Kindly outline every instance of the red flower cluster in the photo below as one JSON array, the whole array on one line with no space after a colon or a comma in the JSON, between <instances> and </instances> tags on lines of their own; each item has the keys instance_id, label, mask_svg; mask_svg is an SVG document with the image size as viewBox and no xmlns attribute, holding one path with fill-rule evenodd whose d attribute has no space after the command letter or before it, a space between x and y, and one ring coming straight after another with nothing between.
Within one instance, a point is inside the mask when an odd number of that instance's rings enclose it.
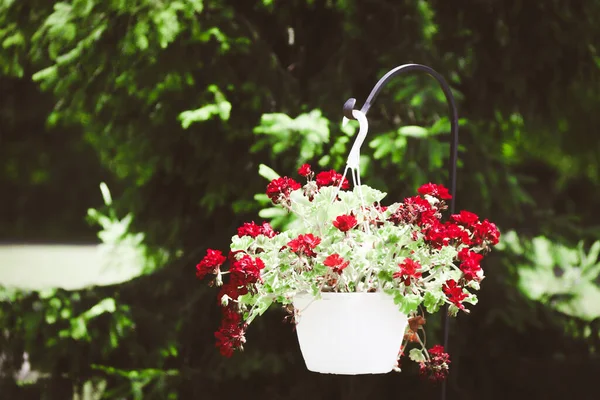
<instances>
[{"instance_id":1,"label":"red flower cluster","mask_svg":"<svg viewBox=\"0 0 600 400\"><path fill-rule=\"evenodd\" d=\"M250 255L245 254L240 258L233 262L230 268L231 281L236 283L240 286L245 286L256 283L260 278L260 272L265 266L262 260L257 257L253 259Z\"/></svg>"},{"instance_id":2,"label":"red flower cluster","mask_svg":"<svg viewBox=\"0 0 600 400\"><path fill-rule=\"evenodd\" d=\"M437 198L441 200L448 200L453 199L449 192L447 188L442 185L429 183L423 185L418 189L418 193L424 195L429 195Z\"/></svg>"},{"instance_id":3,"label":"red flower cluster","mask_svg":"<svg viewBox=\"0 0 600 400\"><path fill-rule=\"evenodd\" d=\"M291 178L285 177L281 177L271 181L268 185L266 192L267 196L276 204L280 203L283 199L287 199L292 191L302 188L300 184Z\"/></svg>"},{"instance_id":4,"label":"red flower cluster","mask_svg":"<svg viewBox=\"0 0 600 400\"><path fill-rule=\"evenodd\" d=\"M399 264L400 271L393 274L393 279L400 279L406 286L410 286L411 282L411 279L416 279L421 278L422 274L419 270L421 266L418 262L413 260L409 258L405 258L403 262Z\"/></svg>"},{"instance_id":5,"label":"red flower cluster","mask_svg":"<svg viewBox=\"0 0 600 400\"><path fill-rule=\"evenodd\" d=\"M255 224L253 220L251 223L246 222L240 227L239 227L237 231L238 237L249 236L254 238L260 235L263 235L269 238L274 237L277 233L272 229L271 225L267 222L265 222L261 225Z\"/></svg>"},{"instance_id":6,"label":"red flower cluster","mask_svg":"<svg viewBox=\"0 0 600 400\"><path fill-rule=\"evenodd\" d=\"M245 342L245 333L247 326L246 324L242 322L242 316L230 307L225 307L221 310L223 311L223 316L219 330L216 331L214 335L216 339L216 347L219 348L221 354L226 357L232 357L234 350L243 349L243 345Z\"/></svg>"},{"instance_id":7,"label":"red flower cluster","mask_svg":"<svg viewBox=\"0 0 600 400\"><path fill-rule=\"evenodd\" d=\"M293 252L299 254L304 254L309 257L315 257L317 252L314 252L314 248L322 241L319 237L315 237L313 234L309 233L304 235L300 235L295 239L291 240L287 245L291 250Z\"/></svg>"},{"instance_id":8,"label":"red flower cluster","mask_svg":"<svg viewBox=\"0 0 600 400\"><path fill-rule=\"evenodd\" d=\"M402 223L411 224L415 224L419 226L423 226L431 224L437 221L437 210L431 206L431 204L425 199L419 196L415 196L404 199L405 200L396 211L389 219L392 222L396 224Z\"/></svg>"},{"instance_id":9,"label":"red flower cluster","mask_svg":"<svg viewBox=\"0 0 600 400\"><path fill-rule=\"evenodd\" d=\"M471 245L470 233L456 224L449 221L444 224L437 220L436 219L425 232L425 240L429 242L434 248L439 248L453 244L461 244Z\"/></svg>"},{"instance_id":10,"label":"red flower cluster","mask_svg":"<svg viewBox=\"0 0 600 400\"><path fill-rule=\"evenodd\" d=\"M324 265L332 268L335 273L341 274L344 269L349 265L349 261L344 260L339 254L335 253L327 257L324 261Z\"/></svg>"},{"instance_id":11,"label":"red flower cluster","mask_svg":"<svg viewBox=\"0 0 600 400\"><path fill-rule=\"evenodd\" d=\"M468 294L464 292L462 287L457 285L457 284L453 279L447 281L442 287L444 292L447 296L449 301L463 311L465 308L462 302L463 300L468 297Z\"/></svg>"},{"instance_id":12,"label":"red flower cluster","mask_svg":"<svg viewBox=\"0 0 600 400\"><path fill-rule=\"evenodd\" d=\"M440 345L435 345L428 351L430 359L420 364L420 374L431 381L436 382L442 381L447 378L449 371L449 365L451 362L448 354L444 352L444 347Z\"/></svg>"},{"instance_id":13,"label":"red flower cluster","mask_svg":"<svg viewBox=\"0 0 600 400\"><path fill-rule=\"evenodd\" d=\"M479 217L475 214L471 212L462 210L459 214L451 215L451 219L468 230L473 233L472 243L482 246L494 245L498 244L500 235L496 225L487 220L479 222Z\"/></svg>"},{"instance_id":14,"label":"red flower cluster","mask_svg":"<svg viewBox=\"0 0 600 400\"><path fill-rule=\"evenodd\" d=\"M316 175L316 182L319 187L330 186L338 186L341 181L343 176L332 169L333 170L327 171L323 171ZM345 177L341 186L341 189L349 189L349 182Z\"/></svg>"},{"instance_id":15,"label":"red flower cluster","mask_svg":"<svg viewBox=\"0 0 600 400\"><path fill-rule=\"evenodd\" d=\"M245 340L244 336L247 326L243 321L242 317L236 310L236 300L242 295L247 294L254 284L260 280L260 272L265 266L262 260L258 257L254 258L244 253L237 259L236 253L229 253L231 265L229 271L230 275L229 282L223 285L218 295L222 308L223 316L220 328L215 332L216 344L223 356L230 357L235 349L241 349ZM198 278L202 278L209 273L217 274L221 265L228 259L218 250L208 249L205 256L196 267ZM253 227L263 228L252 223L240 228L248 231L250 235L257 229Z\"/></svg>"},{"instance_id":16,"label":"red flower cluster","mask_svg":"<svg viewBox=\"0 0 600 400\"><path fill-rule=\"evenodd\" d=\"M471 212L463 210L458 214L452 215L451 218L454 221L458 224L467 228L471 228L479 221L479 217L475 214Z\"/></svg>"},{"instance_id":17,"label":"red flower cluster","mask_svg":"<svg viewBox=\"0 0 600 400\"><path fill-rule=\"evenodd\" d=\"M216 274L218 271L220 266L226 261L226 257L222 255L222 252L218 250L207 249L207 253L205 257L197 264L196 269L196 275L198 279L202 279L208 274Z\"/></svg>"},{"instance_id":18,"label":"red flower cluster","mask_svg":"<svg viewBox=\"0 0 600 400\"><path fill-rule=\"evenodd\" d=\"M341 231L346 232L353 228L357 225L357 219L352 215L340 215L333 221L333 225Z\"/></svg>"},{"instance_id":19,"label":"red flower cluster","mask_svg":"<svg viewBox=\"0 0 600 400\"><path fill-rule=\"evenodd\" d=\"M298 174L301 176L305 177L309 176L312 172L311 168L309 164L303 164L298 170Z\"/></svg>"},{"instance_id":20,"label":"red flower cluster","mask_svg":"<svg viewBox=\"0 0 600 400\"><path fill-rule=\"evenodd\" d=\"M487 219L475 225L474 240L475 243L480 245L485 244L497 245L499 241L500 233L497 228L495 224L490 222Z\"/></svg>"},{"instance_id":21,"label":"red flower cluster","mask_svg":"<svg viewBox=\"0 0 600 400\"><path fill-rule=\"evenodd\" d=\"M480 280L479 273L481 270L480 263L483 258L483 255L471 251L467 248L463 248L458 254L458 259L461 261L460 268L463 273L463 278L468 282L473 280L478 281Z\"/></svg>"}]
</instances>

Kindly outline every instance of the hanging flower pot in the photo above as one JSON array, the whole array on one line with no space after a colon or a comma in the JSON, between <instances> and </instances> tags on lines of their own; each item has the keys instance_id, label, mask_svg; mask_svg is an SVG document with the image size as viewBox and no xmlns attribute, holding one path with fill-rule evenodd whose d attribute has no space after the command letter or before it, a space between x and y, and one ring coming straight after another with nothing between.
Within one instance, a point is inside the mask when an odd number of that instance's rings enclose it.
<instances>
[{"instance_id":1,"label":"hanging flower pot","mask_svg":"<svg viewBox=\"0 0 600 400\"><path fill-rule=\"evenodd\" d=\"M454 317L460 311L468 312L466 305L477 303L475 294L484 275L480 263L486 253L498 242L499 233L494 224L468 211L453 213L453 193L441 185L427 183L418 188L418 195L386 205L381 204L387 194L361 183L358 171L359 151L368 129L366 114L371 102L385 81L404 68L415 69L414 64L397 68L382 78L360 111L352 109L355 101L349 100L344 108L345 116L358 119L360 127L343 175L332 170L315 173L307 163L297 170L303 184L290 177L277 177L268 184L266 193L273 203L297 217L283 232L275 232L268 223L244 223L232 238L228 255L210 248L195 269L198 278L210 277L211 283L221 288L217 297L223 313L222 324L215 334L217 345L223 355L230 356L245 345L245 332L254 319L262 314L274 303L281 304L295 323L300 347L308 369L315 372L338 374L374 374L399 370L398 357L407 353L412 360L419 363L423 374L434 380L442 379L447 375L450 361L442 346L437 345L427 349L424 336L425 312L432 314L442 309ZM453 138L457 132L456 114L453 107ZM453 140L451 160L456 161L456 140ZM354 184L352 190L346 176L349 171ZM454 189L455 167L453 163L451 185ZM437 79L435 71L420 65ZM442 217L450 207L449 218Z\"/></svg>"},{"instance_id":2,"label":"hanging flower pot","mask_svg":"<svg viewBox=\"0 0 600 400\"><path fill-rule=\"evenodd\" d=\"M320 300L306 294L294 296L293 302L298 311L296 330L300 347L308 369L314 372L351 375L360 374L378 374L391 372L397 365L398 352L404 336L398 332L404 332L408 324L407 315L401 312L391 296L381 292L373 293L322 293Z\"/></svg>"}]
</instances>

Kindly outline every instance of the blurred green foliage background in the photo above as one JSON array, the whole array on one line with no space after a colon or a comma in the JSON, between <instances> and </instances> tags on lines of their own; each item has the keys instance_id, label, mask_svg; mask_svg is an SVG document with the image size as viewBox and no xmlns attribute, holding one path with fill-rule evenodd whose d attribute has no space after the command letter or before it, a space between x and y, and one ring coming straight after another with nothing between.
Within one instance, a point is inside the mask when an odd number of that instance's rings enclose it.
<instances>
[{"instance_id":1,"label":"blurred green foliage background","mask_svg":"<svg viewBox=\"0 0 600 400\"><path fill-rule=\"evenodd\" d=\"M251 326L245 353L223 360L212 343L218 320L216 293L193 279L194 266L207 247L223 248L242 221L275 217L275 223L284 224L286 219L271 213L263 193L267 181L258 172L262 163L285 175L306 161L324 168L342 168L356 126L341 127L341 107L347 98L356 97L361 105L376 81L392 67L412 62L430 65L448 79L458 100L461 123L457 208L472 210L496 222L504 234L501 249L488 260L479 304L472 313L453 322L450 341L453 360L448 399L596 399L595 379L600 373L600 209L600 141L595 134L600 123L600 1L444 0L180 0L74 0L70 1L0 0L0 242L11 243L101 244L103 252L50 254L44 248L30 251L31 264L20 266L10 245L0 247L0 399L233 399L242 396L270 399L351 399L409 397L436 398L439 389L421 381L409 366L400 375L344 377L318 375L306 372L292 328L281 323L283 313L275 309ZM423 182L448 182L449 124L443 94L433 79L419 74L399 77L388 86L369 113L370 131L363 153L363 182L387 192L390 199L410 195ZM96 280L98 259L110 254L117 262L114 280ZM437 316L427 320L433 335L441 335Z\"/></svg>"}]
</instances>

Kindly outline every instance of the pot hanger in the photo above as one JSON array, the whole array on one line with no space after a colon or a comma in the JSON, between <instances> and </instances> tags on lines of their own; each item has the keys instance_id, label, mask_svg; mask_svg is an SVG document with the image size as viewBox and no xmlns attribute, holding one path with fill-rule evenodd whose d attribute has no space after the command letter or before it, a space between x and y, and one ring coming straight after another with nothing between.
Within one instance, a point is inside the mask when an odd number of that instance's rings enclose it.
<instances>
[{"instance_id":1,"label":"pot hanger","mask_svg":"<svg viewBox=\"0 0 600 400\"><path fill-rule=\"evenodd\" d=\"M340 188L348 169L352 172L354 184L358 186L362 201L362 193L360 189L360 177L359 172L360 150L368 131L368 121L366 116L374 101L385 85L394 77L406 72L421 71L435 78L440 85L445 96L450 114L450 121L451 125L450 132L451 138L449 163L448 167L449 175L449 190L452 197L449 206L449 210L452 215L455 211L456 191L457 161L458 143L458 113L454 97L448 84L440 74L430 67L419 64L404 64L389 71L375 85L360 110L355 109L357 99L351 98L344 103L343 110L344 117L343 124L350 120L359 120L359 132L351 149L343 176L340 183ZM448 349L450 319L447 314L447 304L444 308L443 319L444 330L443 335L444 348ZM444 379L441 390L441 399L446 400L446 381Z\"/></svg>"}]
</instances>

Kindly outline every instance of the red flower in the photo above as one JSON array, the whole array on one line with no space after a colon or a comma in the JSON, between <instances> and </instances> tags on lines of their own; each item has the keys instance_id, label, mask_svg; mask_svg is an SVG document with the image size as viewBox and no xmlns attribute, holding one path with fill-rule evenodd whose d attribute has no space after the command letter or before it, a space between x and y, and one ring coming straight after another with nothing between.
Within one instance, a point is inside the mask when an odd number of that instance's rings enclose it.
<instances>
[{"instance_id":1,"label":"red flower","mask_svg":"<svg viewBox=\"0 0 600 400\"><path fill-rule=\"evenodd\" d=\"M243 284L245 283L240 281L234 276L232 276L232 279L230 279L229 283L223 285L220 290L217 297L220 304L224 295L228 296L231 299L236 299L240 296L247 294L249 292L248 288Z\"/></svg>"},{"instance_id":2,"label":"red flower","mask_svg":"<svg viewBox=\"0 0 600 400\"><path fill-rule=\"evenodd\" d=\"M340 215L333 221L333 225L341 231L343 232L347 232L348 231L357 225L357 219L352 215Z\"/></svg>"},{"instance_id":3,"label":"red flower","mask_svg":"<svg viewBox=\"0 0 600 400\"><path fill-rule=\"evenodd\" d=\"M316 182L319 187L330 186L337 186L341 183L342 175L338 173L332 169L333 170L320 172L316 177ZM349 182L345 177L340 189L349 189Z\"/></svg>"},{"instance_id":4,"label":"red flower","mask_svg":"<svg viewBox=\"0 0 600 400\"><path fill-rule=\"evenodd\" d=\"M479 273L481 270L480 263L483 258L482 255L469 250L468 248L463 248L458 254L458 259L462 261L460 268L463 273L464 278L467 282L473 280L480 281Z\"/></svg>"},{"instance_id":5,"label":"red flower","mask_svg":"<svg viewBox=\"0 0 600 400\"><path fill-rule=\"evenodd\" d=\"M271 181L267 187L266 193L269 198L276 204L280 202L282 197L284 198L288 198L291 192L301 188L300 184L291 178L285 177L281 177Z\"/></svg>"},{"instance_id":6,"label":"red flower","mask_svg":"<svg viewBox=\"0 0 600 400\"><path fill-rule=\"evenodd\" d=\"M422 273L417 271L422 267L419 263L409 258L405 258L403 262L399 264L400 271L393 274L393 278L401 280L406 286L410 286L411 282L411 279L417 279L422 277Z\"/></svg>"},{"instance_id":7,"label":"red flower","mask_svg":"<svg viewBox=\"0 0 600 400\"><path fill-rule=\"evenodd\" d=\"M241 315L230 308L225 308L223 311L223 317L221 325L219 329L215 334L215 338L217 339L216 346L220 351L221 354L226 357L231 357L234 350L242 349L245 342L245 336L244 336L247 325L242 323Z\"/></svg>"},{"instance_id":8,"label":"red flower","mask_svg":"<svg viewBox=\"0 0 600 400\"><path fill-rule=\"evenodd\" d=\"M444 352L444 347L439 345L435 345L428 351L430 359L420 364L420 374L424 377L432 381L436 382L445 380L449 372L449 365L451 362L448 354Z\"/></svg>"},{"instance_id":9,"label":"red flower","mask_svg":"<svg viewBox=\"0 0 600 400\"><path fill-rule=\"evenodd\" d=\"M448 297L448 300L460 309L464 309L464 305L462 303L463 300L468 297L468 294L463 291L462 287L458 286L456 282L452 279L447 281L442 287L444 292Z\"/></svg>"},{"instance_id":10,"label":"red flower","mask_svg":"<svg viewBox=\"0 0 600 400\"><path fill-rule=\"evenodd\" d=\"M439 184L428 183L423 185L418 189L418 193L424 195L428 195L444 200L448 200L452 198L447 188Z\"/></svg>"},{"instance_id":11,"label":"red flower","mask_svg":"<svg viewBox=\"0 0 600 400\"><path fill-rule=\"evenodd\" d=\"M477 281L481 280L479 274L482 270L480 266L476 264L474 264L476 265L464 263L460 265L460 268L463 273L463 275L464 279L468 282L473 280Z\"/></svg>"},{"instance_id":12,"label":"red flower","mask_svg":"<svg viewBox=\"0 0 600 400\"><path fill-rule=\"evenodd\" d=\"M291 240L287 245L291 250L293 252L299 254L304 254L310 257L316 256L316 254L313 250L321 241L320 237L315 237L313 234L309 233L304 235L300 235L295 239Z\"/></svg>"},{"instance_id":13,"label":"red flower","mask_svg":"<svg viewBox=\"0 0 600 400\"><path fill-rule=\"evenodd\" d=\"M453 240L457 242L464 243L462 244L468 245L472 244L470 237L469 232L456 224L449 221L444 224L445 232L446 237L451 241Z\"/></svg>"},{"instance_id":14,"label":"red flower","mask_svg":"<svg viewBox=\"0 0 600 400\"><path fill-rule=\"evenodd\" d=\"M309 164L303 164L298 170L298 174L304 177L306 177L312 172L311 168Z\"/></svg>"},{"instance_id":15,"label":"red flower","mask_svg":"<svg viewBox=\"0 0 600 400\"><path fill-rule=\"evenodd\" d=\"M471 212L463 210L461 210L459 214L451 215L451 219L460 225L468 227L470 227L474 225L479 221L479 217L475 214Z\"/></svg>"},{"instance_id":16,"label":"red flower","mask_svg":"<svg viewBox=\"0 0 600 400\"><path fill-rule=\"evenodd\" d=\"M469 250L468 248L464 248L460 250L457 256L459 260L467 263L479 265L480 261L483 259L483 255L480 254Z\"/></svg>"},{"instance_id":17,"label":"red flower","mask_svg":"<svg viewBox=\"0 0 600 400\"><path fill-rule=\"evenodd\" d=\"M436 220L425 232L425 240L429 242L433 247L439 249L452 243L461 243L469 245L471 242L468 231L464 230L457 225L449 221L443 224Z\"/></svg>"},{"instance_id":18,"label":"red flower","mask_svg":"<svg viewBox=\"0 0 600 400\"><path fill-rule=\"evenodd\" d=\"M238 237L249 236L253 238L257 237L258 235L262 234L262 230L260 225L256 225L253 220L251 223L246 222L240 227L237 230Z\"/></svg>"},{"instance_id":19,"label":"red flower","mask_svg":"<svg viewBox=\"0 0 600 400\"><path fill-rule=\"evenodd\" d=\"M496 245L499 241L500 233L494 223L492 223L486 219L475 226L474 237L474 242L477 244L481 244L485 243L487 244Z\"/></svg>"},{"instance_id":20,"label":"red flower","mask_svg":"<svg viewBox=\"0 0 600 400\"><path fill-rule=\"evenodd\" d=\"M438 221L433 224L430 228L425 231L425 240L430 243L433 247L438 249L449 244L450 239L446 236L446 230L444 225Z\"/></svg>"},{"instance_id":21,"label":"red flower","mask_svg":"<svg viewBox=\"0 0 600 400\"><path fill-rule=\"evenodd\" d=\"M226 257L222 255L222 252L218 250L207 249L207 254L200 262L196 267L196 275L198 279L202 279L208 274L216 274L220 266L226 261Z\"/></svg>"},{"instance_id":22,"label":"red flower","mask_svg":"<svg viewBox=\"0 0 600 400\"><path fill-rule=\"evenodd\" d=\"M436 215L436 211L427 200L419 196L415 196L404 199L404 201L392 216L388 220L396 224L403 223L412 224L416 224L420 226L425 226L434 224L438 222Z\"/></svg>"},{"instance_id":23,"label":"red flower","mask_svg":"<svg viewBox=\"0 0 600 400\"><path fill-rule=\"evenodd\" d=\"M242 226L238 228L237 233L238 231L238 237L249 236L253 238L257 237L259 235L264 235L271 239L273 237L277 234L272 228L268 222L265 222L261 225L255 224L253 220L251 223L245 222Z\"/></svg>"},{"instance_id":24,"label":"red flower","mask_svg":"<svg viewBox=\"0 0 600 400\"><path fill-rule=\"evenodd\" d=\"M339 274L349 265L349 261L346 261L336 253L334 253L327 257L324 261L324 265L333 268L333 271Z\"/></svg>"},{"instance_id":25,"label":"red flower","mask_svg":"<svg viewBox=\"0 0 600 400\"><path fill-rule=\"evenodd\" d=\"M276 231L274 231L269 222L264 222L261 227L261 234L269 238L272 238L278 234Z\"/></svg>"},{"instance_id":26,"label":"red flower","mask_svg":"<svg viewBox=\"0 0 600 400\"><path fill-rule=\"evenodd\" d=\"M246 254L232 263L230 270L232 282L236 283L240 286L256 283L260 278L260 272L265 266L262 260L258 257L254 258Z\"/></svg>"}]
</instances>

